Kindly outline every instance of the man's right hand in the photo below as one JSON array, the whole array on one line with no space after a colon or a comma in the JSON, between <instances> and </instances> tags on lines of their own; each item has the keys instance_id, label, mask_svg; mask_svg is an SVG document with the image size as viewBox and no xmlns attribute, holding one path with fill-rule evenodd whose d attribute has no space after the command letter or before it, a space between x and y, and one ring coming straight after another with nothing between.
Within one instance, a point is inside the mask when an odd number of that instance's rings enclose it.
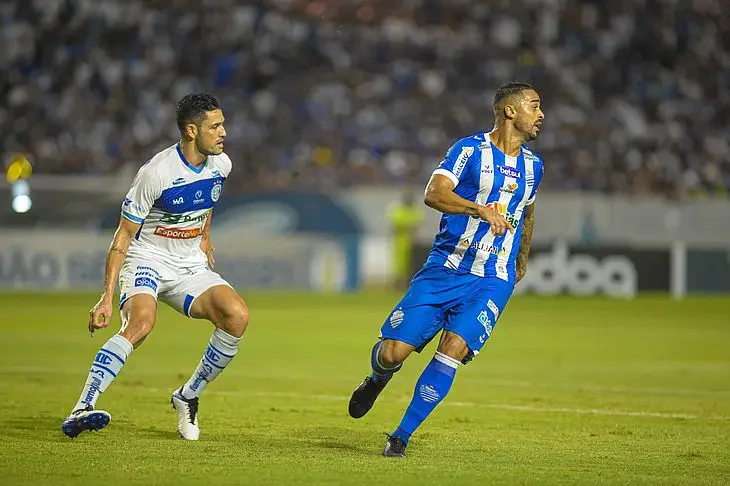
<instances>
[{"instance_id":1,"label":"man's right hand","mask_svg":"<svg viewBox=\"0 0 730 486\"><path fill-rule=\"evenodd\" d=\"M92 337L96 329L101 329L107 327L111 320L113 310L112 299L103 294L100 299L90 311L90 314L88 328Z\"/></svg>"},{"instance_id":2,"label":"man's right hand","mask_svg":"<svg viewBox=\"0 0 730 486\"><path fill-rule=\"evenodd\" d=\"M507 230L514 233L514 229L504 216L493 209L486 206L478 206L479 217L490 224L490 229L495 236L503 236Z\"/></svg>"}]
</instances>

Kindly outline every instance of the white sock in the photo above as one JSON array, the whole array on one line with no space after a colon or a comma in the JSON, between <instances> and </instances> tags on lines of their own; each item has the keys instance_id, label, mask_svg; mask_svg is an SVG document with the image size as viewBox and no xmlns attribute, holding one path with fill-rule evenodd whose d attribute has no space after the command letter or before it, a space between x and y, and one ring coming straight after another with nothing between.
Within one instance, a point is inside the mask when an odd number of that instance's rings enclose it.
<instances>
[{"instance_id":1,"label":"white sock","mask_svg":"<svg viewBox=\"0 0 730 486\"><path fill-rule=\"evenodd\" d=\"M99 395L104 392L119 373L133 349L133 345L125 338L118 334L108 340L101 348L95 357L79 399L72 411L83 409L90 405L94 407Z\"/></svg>"},{"instance_id":2,"label":"white sock","mask_svg":"<svg viewBox=\"0 0 730 486\"><path fill-rule=\"evenodd\" d=\"M220 329L216 329L213 333L207 348L199 365L187 383L183 386L182 393L183 397L188 399L199 397L204 388L218 376L231 361L237 352L241 338L237 338L225 332Z\"/></svg>"}]
</instances>

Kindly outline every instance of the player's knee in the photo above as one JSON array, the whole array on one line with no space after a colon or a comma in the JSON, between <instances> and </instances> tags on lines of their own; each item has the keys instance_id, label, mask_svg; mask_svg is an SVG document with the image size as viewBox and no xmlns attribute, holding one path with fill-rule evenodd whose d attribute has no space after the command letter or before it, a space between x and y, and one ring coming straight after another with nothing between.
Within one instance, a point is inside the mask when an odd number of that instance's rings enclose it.
<instances>
[{"instance_id":1,"label":"player's knee","mask_svg":"<svg viewBox=\"0 0 730 486\"><path fill-rule=\"evenodd\" d=\"M154 327L155 323L155 313L154 309L141 308L134 311L126 316L125 323L120 333L124 337L136 348L141 345L144 340L150 333Z\"/></svg>"},{"instance_id":2,"label":"player's knee","mask_svg":"<svg viewBox=\"0 0 730 486\"><path fill-rule=\"evenodd\" d=\"M383 346L380 356L380 360L383 365L390 368L399 365L405 360L412 350L412 347L401 342L393 340L385 340Z\"/></svg>"},{"instance_id":3,"label":"player's knee","mask_svg":"<svg viewBox=\"0 0 730 486\"><path fill-rule=\"evenodd\" d=\"M243 302L238 302L227 307L224 311L224 331L235 337L241 337L247 327L250 317L248 306Z\"/></svg>"},{"instance_id":4,"label":"player's knee","mask_svg":"<svg viewBox=\"0 0 730 486\"><path fill-rule=\"evenodd\" d=\"M439 345L438 351L454 359L461 361L468 355L470 351L466 342L458 335L450 332L446 332L443 337Z\"/></svg>"}]
</instances>

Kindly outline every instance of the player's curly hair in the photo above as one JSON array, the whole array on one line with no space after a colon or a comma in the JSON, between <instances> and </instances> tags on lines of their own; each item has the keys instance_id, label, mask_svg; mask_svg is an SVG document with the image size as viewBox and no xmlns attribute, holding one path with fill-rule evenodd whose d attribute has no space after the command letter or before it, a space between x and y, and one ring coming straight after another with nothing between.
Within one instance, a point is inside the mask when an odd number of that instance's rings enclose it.
<instances>
[{"instance_id":1,"label":"player's curly hair","mask_svg":"<svg viewBox=\"0 0 730 486\"><path fill-rule=\"evenodd\" d=\"M181 134L185 134L185 127L191 122L198 126L205 118L206 112L215 110L221 108L215 96L205 93L195 93L186 95L178 102L176 110L176 122Z\"/></svg>"},{"instance_id":2,"label":"player's curly hair","mask_svg":"<svg viewBox=\"0 0 730 486\"><path fill-rule=\"evenodd\" d=\"M509 82L502 85L496 90L493 101L493 108L496 116L502 113L504 106L504 101L513 96L527 90L533 90L538 91L531 85L524 82Z\"/></svg>"}]
</instances>

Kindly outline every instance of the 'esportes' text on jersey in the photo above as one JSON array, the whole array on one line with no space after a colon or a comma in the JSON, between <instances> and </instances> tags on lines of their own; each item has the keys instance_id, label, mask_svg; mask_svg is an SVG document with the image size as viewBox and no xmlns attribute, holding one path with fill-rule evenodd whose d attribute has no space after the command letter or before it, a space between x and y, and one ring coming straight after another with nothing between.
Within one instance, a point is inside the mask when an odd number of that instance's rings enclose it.
<instances>
[{"instance_id":1,"label":"'esportes' text on jersey","mask_svg":"<svg viewBox=\"0 0 730 486\"><path fill-rule=\"evenodd\" d=\"M197 168L187 162L179 146L173 145L157 154L139 170L122 205L122 216L142 225L131 244L128 253L128 257L161 259L179 266L195 266L207 261L200 247L202 231L209 213L220 197L223 184L232 169L231 159L224 153L216 156L208 156L204 164Z\"/></svg>"},{"instance_id":2,"label":"'esportes' text on jersey","mask_svg":"<svg viewBox=\"0 0 730 486\"><path fill-rule=\"evenodd\" d=\"M533 203L543 175L543 162L541 157L522 146L519 156L507 156L490 142L489 134L479 134L459 140L451 147L434 173L446 176L456 185L454 192L462 198L493 208L506 218L515 229L514 233L507 232L504 236L494 236L490 231L489 223L466 215L443 214L441 218L440 230L435 239L427 263L442 265L454 270L484 277L495 277L511 282L515 282L516 268L516 259L522 235L522 220L525 207Z\"/></svg>"}]
</instances>

